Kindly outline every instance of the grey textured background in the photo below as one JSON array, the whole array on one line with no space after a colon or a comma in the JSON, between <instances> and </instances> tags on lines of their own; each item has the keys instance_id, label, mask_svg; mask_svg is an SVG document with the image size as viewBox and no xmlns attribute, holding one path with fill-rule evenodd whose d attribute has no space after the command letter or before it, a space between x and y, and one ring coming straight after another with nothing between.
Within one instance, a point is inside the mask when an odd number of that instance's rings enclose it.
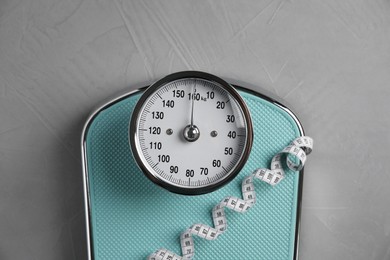
<instances>
[{"instance_id":1,"label":"grey textured background","mask_svg":"<svg viewBox=\"0 0 390 260\"><path fill-rule=\"evenodd\" d=\"M191 69L202 70L224 77L232 78L263 87L289 102L302 120L307 134L315 138L315 150L308 160L305 179L300 252L302 260L320 259L390 259L390 161L389 157L390 129L390 2L386 0L302 1L269 0L245 1L177 1L27 0L0 0L0 259L86 259L81 165L79 140L86 117L103 100L120 92L138 87L141 82L150 82L172 72Z\"/></svg>"}]
</instances>

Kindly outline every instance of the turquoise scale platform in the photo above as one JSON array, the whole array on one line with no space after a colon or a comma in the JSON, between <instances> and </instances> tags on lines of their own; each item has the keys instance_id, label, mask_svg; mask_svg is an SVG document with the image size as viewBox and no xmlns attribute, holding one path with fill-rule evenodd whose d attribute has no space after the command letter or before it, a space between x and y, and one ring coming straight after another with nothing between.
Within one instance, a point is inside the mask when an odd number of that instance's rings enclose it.
<instances>
[{"instance_id":1,"label":"turquoise scale platform","mask_svg":"<svg viewBox=\"0 0 390 260\"><path fill-rule=\"evenodd\" d=\"M154 250L163 247L180 254L179 234L185 229L195 223L203 223L212 225L211 211L214 205L227 195L241 197L241 183L244 177L258 167L268 167L271 157L287 145L296 137L301 135L299 125L290 114L273 103L250 92L239 90L249 108L253 119L254 135L254 143L249 159L240 173L231 183L212 193L198 196L184 196L171 193L157 186L147 179L137 166L132 156L128 139L128 124L134 107L143 91L130 94L106 106L94 115L88 123L83 138L83 148L87 181L85 188L89 195L88 210L92 259L144 259ZM297 212L300 184L300 173L286 171L287 176L279 185L272 187L259 181L255 183L257 202L251 210L244 214L233 212L227 209L228 230L215 241L207 241L195 236L195 259L246 259L281 260L294 259L295 252Z\"/></svg>"}]
</instances>

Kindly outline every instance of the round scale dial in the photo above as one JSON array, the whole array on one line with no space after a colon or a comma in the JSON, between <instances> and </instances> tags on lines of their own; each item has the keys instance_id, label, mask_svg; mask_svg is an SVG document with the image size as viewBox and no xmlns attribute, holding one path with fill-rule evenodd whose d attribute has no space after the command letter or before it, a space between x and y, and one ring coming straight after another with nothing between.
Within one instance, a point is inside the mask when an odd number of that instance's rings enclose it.
<instances>
[{"instance_id":1,"label":"round scale dial","mask_svg":"<svg viewBox=\"0 0 390 260\"><path fill-rule=\"evenodd\" d=\"M151 85L145 92L137 104L133 113L130 126L130 141L134 156L138 164L148 178L157 184L173 192L190 195L207 193L217 189L233 179L243 166L249 154L252 142L252 127L249 112L243 100L233 87L218 77L202 72L180 72L168 76Z\"/></svg>"}]
</instances>

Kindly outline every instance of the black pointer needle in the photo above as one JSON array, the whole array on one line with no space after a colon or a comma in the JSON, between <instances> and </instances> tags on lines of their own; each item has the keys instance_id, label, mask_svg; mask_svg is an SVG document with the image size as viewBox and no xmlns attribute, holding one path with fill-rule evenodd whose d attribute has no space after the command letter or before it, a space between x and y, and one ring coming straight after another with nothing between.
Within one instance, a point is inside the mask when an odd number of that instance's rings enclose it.
<instances>
[{"instance_id":1,"label":"black pointer needle","mask_svg":"<svg viewBox=\"0 0 390 260\"><path fill-rule=\"evenodd\" d=\"M192 95L192 99L191 112L191 120L190 125L191 127L194 126L193 122L194 108L194 103L196 91L196 87L194 84L194 90Z\"/></svg>"}]
</instances>

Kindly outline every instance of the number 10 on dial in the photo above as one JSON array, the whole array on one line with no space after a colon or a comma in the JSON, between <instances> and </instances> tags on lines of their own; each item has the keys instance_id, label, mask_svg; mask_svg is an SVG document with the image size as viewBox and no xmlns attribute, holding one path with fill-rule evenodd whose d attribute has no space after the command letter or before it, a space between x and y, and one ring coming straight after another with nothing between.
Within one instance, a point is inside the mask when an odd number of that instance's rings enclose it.
<instances>
[{"instance_id":1,"label":"number 10 on dial","mask_svg":"<svg viewBox=\"0 0 390 260\"><path fill-rule=\"evenodd\" d=\"M201 72L190 71L171 74L151 85L140 98L133 112L130 124L130 141L132 152L137 163L147 177L155 183L172 192L189 195L203 194L218 189L233 179L239 172L244 165L249 155L252 143L253 135L252 125L249 112L242 98L232 86L223 80L213 75Z\"/></svg>"}]
</instances>

